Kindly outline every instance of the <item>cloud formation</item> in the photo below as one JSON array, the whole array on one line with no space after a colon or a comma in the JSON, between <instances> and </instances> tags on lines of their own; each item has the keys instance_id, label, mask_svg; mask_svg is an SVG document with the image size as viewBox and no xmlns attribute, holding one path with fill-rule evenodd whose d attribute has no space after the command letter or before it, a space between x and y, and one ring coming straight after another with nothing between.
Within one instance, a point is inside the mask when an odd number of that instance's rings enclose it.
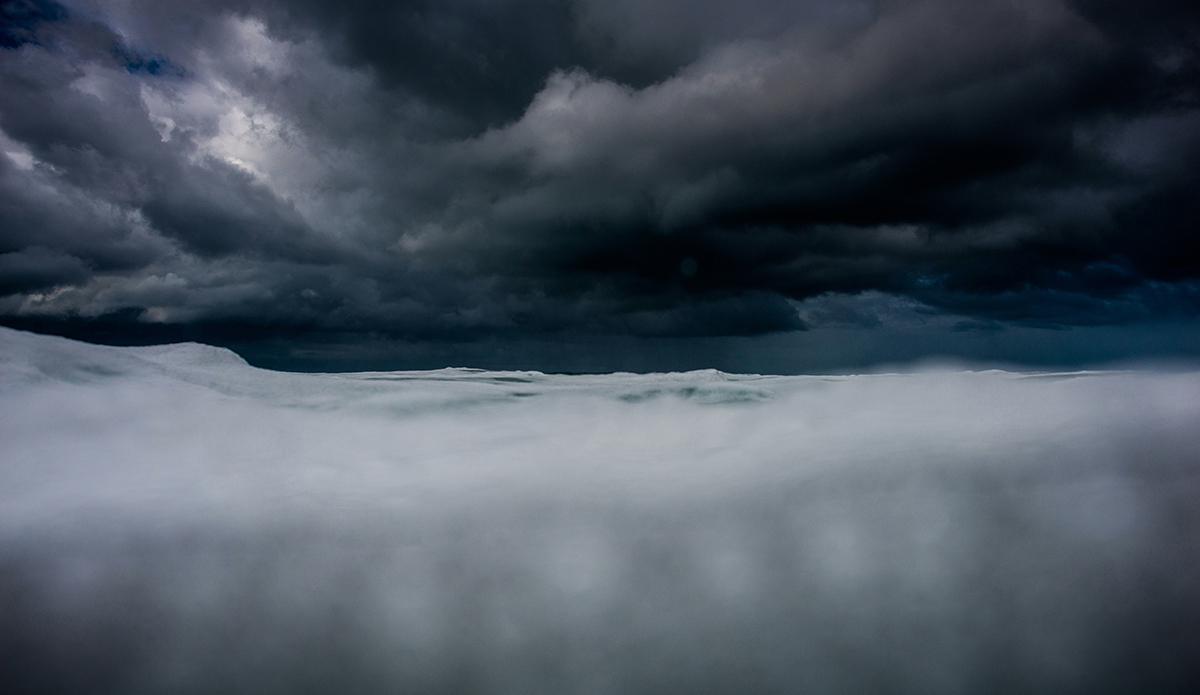
<instances>
[{"instance_id":1,"label":"cloud formation","mask_svg":"<svg viewBox=\"0 0 1200 695\"><path fill-rule=\"evenodd\" d=\"M192 344L115 349L0 328L0 678L6 693L530 693L1035 693L1192 693L1200 679L1200 545L1200 371L1067 373L939 372L821 377L730 375L710 370L672 374L555 375L451 369L345 375L290 374L252 368L224 349Z\"/></svg>"},{"instance_id":2,"label":"cloud formation","mask_svg":"<svg viewBox=\"0 0 1200 695\"><path fill-rule=\"evenodd\" d=\"M232 323L311 333L352 332L447 340L567 331L654 336L747 335L808 327L798 303L884 295L981 324L1098 325L1197 315L1200 308L1200 185L1200 13L1189 2L1152 2L1133 11L1119 2L901 0L872 2L554 2L543 0L336 3L223 0L189 3L18 0L4 3L0 45L0 309L7 321L64 319L200 326Z\"/></svg>"}]
</instances>

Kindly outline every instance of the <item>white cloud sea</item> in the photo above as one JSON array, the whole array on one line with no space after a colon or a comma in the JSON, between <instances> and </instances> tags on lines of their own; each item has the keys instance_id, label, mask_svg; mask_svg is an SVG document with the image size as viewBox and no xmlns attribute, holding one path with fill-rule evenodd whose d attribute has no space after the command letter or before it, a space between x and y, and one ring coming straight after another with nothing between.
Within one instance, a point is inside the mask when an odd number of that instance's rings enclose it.
<instances>
[{"instance_id":1,"label":"white cloud sea","mask_svg":"<svg viewBox=\"0 0 1200 695\"><path fill-rule=\"evenodd\" d=\"M1187 692L1200 674L1193 658L1200 625L1200 373L1141 370L1050 374L955 371L809 377L733 375L712 371L666 374L555 375L469 370L343 374L288 374L252 368L228 351L196 344L114 349L0 328L0 616L0 648L11 654L0 674L18 692L982 692Z\"/></svg>"}]
</instances>

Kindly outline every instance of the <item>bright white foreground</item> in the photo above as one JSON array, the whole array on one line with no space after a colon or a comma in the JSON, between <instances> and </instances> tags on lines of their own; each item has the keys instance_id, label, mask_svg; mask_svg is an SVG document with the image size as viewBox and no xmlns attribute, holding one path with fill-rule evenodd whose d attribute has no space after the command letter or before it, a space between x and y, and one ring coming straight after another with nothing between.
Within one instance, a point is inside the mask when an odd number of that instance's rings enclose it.
<instances>
[{"instance_id":1,"label":"bright white foreground","mask_svg":"<svg viewBox=\"0 0 1200 695\"><path fill-rule=\"evenodd\" d=\"M464 370L326 375L279 374L250 367L228 351L194 344L114 349L0 328L0 692L768 693L1195 692L1200 666L1200 374L1147 372L1047 374L950 372L834 377L763 377L708 373L570 376Z\"/></svg>"}]
</instances>

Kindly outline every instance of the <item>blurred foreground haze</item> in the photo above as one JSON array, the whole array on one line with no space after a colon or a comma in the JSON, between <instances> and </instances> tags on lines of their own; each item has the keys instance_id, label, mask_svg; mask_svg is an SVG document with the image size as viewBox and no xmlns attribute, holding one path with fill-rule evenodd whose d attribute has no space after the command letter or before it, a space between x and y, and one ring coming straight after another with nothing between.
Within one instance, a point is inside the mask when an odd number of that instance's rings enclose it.
<instances>
[{"instance_id":1,"label":"blurred foreground haze","mask_svg":"<svg viewBox=\"0 0 1200 695\"><path fill-rule=\"evenodd\" d=\"M782 377L719 373L564 375L460 369L344 374L290 374L252 368L228 350L193 344L116 349L0 328L0 689L5 693L1015 693L1192 693L1200 678L1200 372L1147 370L1059 373L948 370L854 376Z\"/></svg>"}]
</instances>

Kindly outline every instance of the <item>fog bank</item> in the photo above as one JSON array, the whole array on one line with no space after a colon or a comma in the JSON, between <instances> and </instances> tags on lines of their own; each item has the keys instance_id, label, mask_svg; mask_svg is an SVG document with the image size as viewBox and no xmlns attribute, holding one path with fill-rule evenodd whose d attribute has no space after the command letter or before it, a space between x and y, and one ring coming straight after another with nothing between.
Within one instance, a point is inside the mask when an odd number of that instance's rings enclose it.
<instances>
[{"instance_id":1,"label":"fog bank","mask_svg":"<svg viewBox=\"0 0 1200 695\"><path fill-rule=\"evenodd\" d=\"M948 371L851 376L779 377L720 373L565 375L460 369L327 375L278 373L252 368L231 352L196 344L114 349L0 328L0 689L7 693L403 692L408 693L766 693L1195 692L1200 671L1200 373L1151 371L1040 373Z\"/></svg>"}]
</instances>

